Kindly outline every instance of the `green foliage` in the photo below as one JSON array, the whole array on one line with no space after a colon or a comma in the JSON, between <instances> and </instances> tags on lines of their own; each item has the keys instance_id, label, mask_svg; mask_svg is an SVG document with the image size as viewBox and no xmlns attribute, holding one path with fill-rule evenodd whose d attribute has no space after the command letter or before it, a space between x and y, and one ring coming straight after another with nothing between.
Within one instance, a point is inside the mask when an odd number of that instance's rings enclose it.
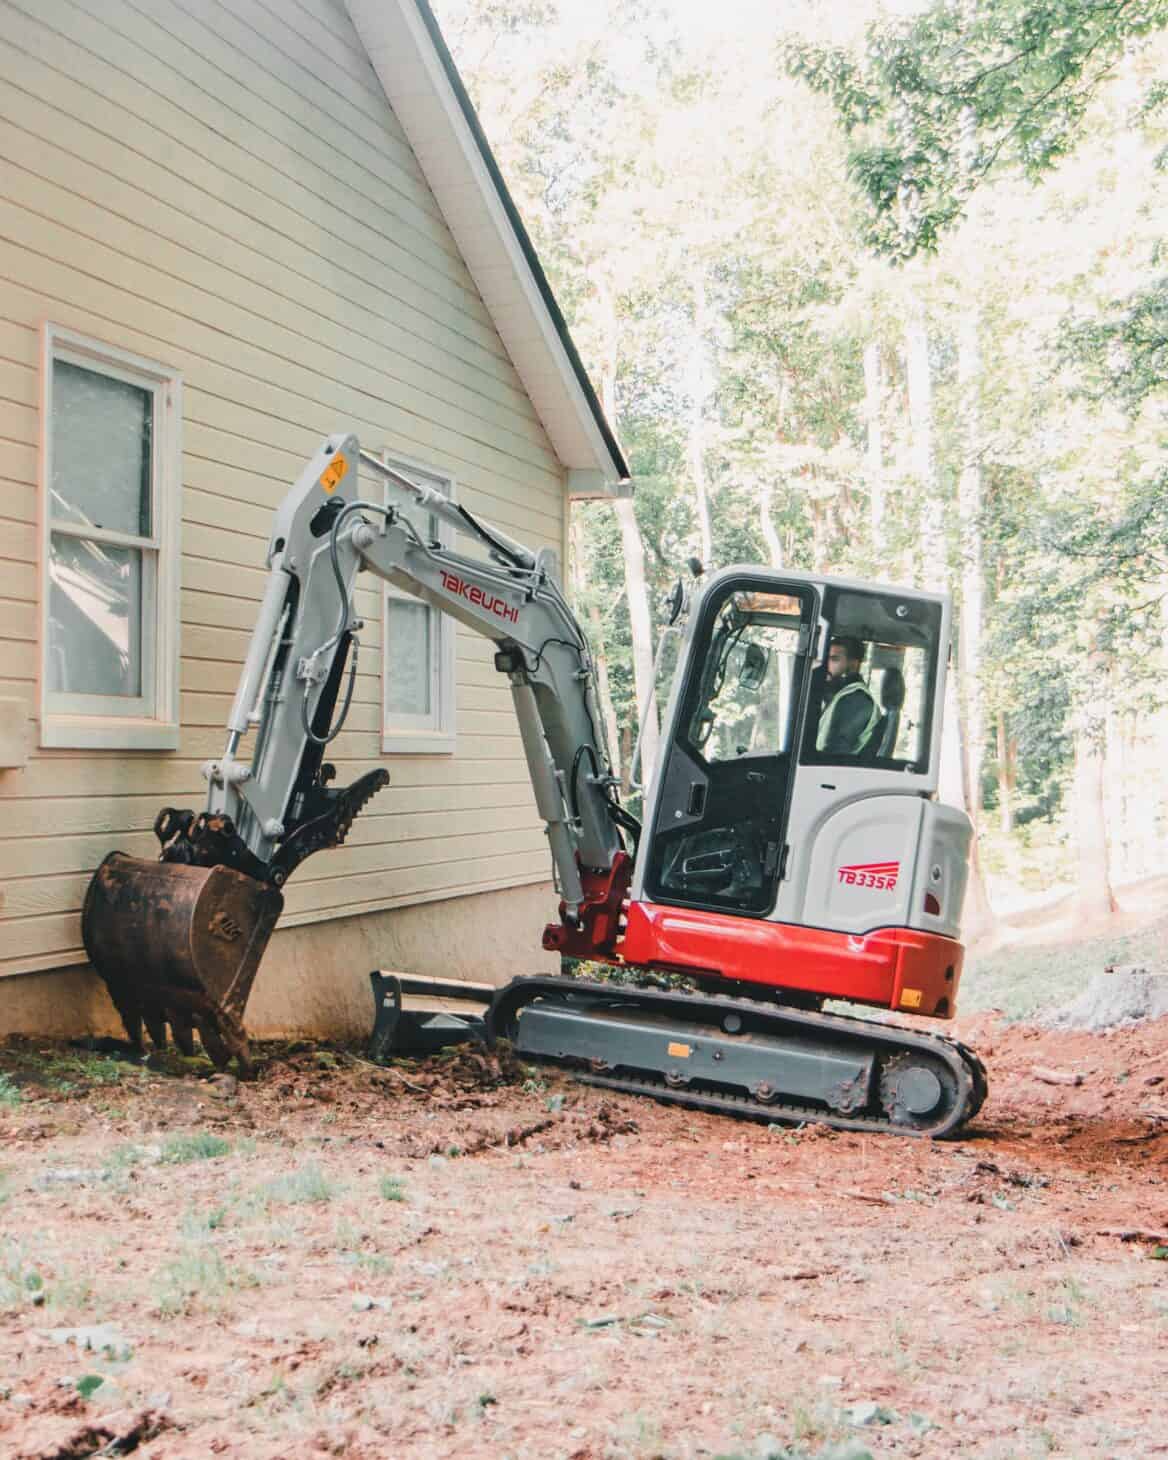
<instances>
[{"instance_id":1,"label":"green foliage","mask_svg":"<svg viewBox=\"0 0 1168 1460\"><path fill-rule=\"evenodd\" d=\"M14 1108L22 1102L22 1095L20 1089L8 1074L0 1074L0 1107Z\"/></svg>"},{"instance_id":2,"label":"green foliage","mask_svg":"<svg viewBox=\"0 0 1168 1460\"><path fill-rule=\"evenodd\" d=\"M852 143L848 166L869 208L868 241L882 252L903 257L935 249L942 234L952 228L977 186L1003 169L1016 168L1033 181L1045 175L1079 143L1093 99L1121 56L1143 37L1168 25L1166 0L980 0L969 6L939 0L919 15L870 25L863 57L796 39L784 47L787 70L830 98Z\"/></svg>"},{"instance_id":3,"label":"green foliage","mask_svg":"<svg viewBox=\"0 0 1168 1460\"><path fill-rule=\"evenodd\" d=\"M1062 360L1080 372L1084 390L1095 400L1116 400L1134 415L1148 398L1159 395L1168 381L1168 276L1160 275L1132 291L1127 297L1111 300L1098 317L1074 319L1064 331L1059 346ZM1158 248L1152 266L1161 263Z\"/></svg>"}]
</instances>

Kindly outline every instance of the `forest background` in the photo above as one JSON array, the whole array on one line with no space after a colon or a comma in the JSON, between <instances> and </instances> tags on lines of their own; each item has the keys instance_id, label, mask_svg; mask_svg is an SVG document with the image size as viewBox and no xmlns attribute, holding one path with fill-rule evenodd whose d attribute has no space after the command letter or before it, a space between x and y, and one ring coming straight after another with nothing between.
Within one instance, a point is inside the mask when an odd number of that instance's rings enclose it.
<instances>
[{"instance_id":1,"label":"forest background","mask_svg":"<svg viewBox=\"0 0 1168 1460\"><path fill-rule=\"evenodd\" d=\"M1168 473L1165 469L1168 284L1162 217L1168 186L1168 10L1167 0L948 0L877 5L870 0L657 0L439 0L439 20L630 464L635 492L626 500L574 504L568 579L596 652L607 735L627 786L642 705L643 760L652 767L659 733L652 664L668 592L692 554L709 567L748 561L951 590L958 628L941 796L967 808L979 831L967 930L977 939L1026 902L1067 896L1082 925L1106 924L1121 889L1168 868L1168 649Z\"/></svg>"}]
</instances>

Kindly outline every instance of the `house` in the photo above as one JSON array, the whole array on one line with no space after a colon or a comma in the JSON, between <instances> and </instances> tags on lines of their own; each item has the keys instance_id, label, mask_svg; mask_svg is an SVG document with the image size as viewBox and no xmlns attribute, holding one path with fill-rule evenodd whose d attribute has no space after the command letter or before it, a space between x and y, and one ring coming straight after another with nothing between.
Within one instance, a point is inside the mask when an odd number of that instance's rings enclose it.
<instances>
[{"instance_id":1,"label":"house","mask_svg":"<svg viewBox=\"0 0 1168 1460\"><path fill-rule=\"evenodd\" d=\"M216 754L261 591L270 514L326 433L353 428L366 447L528 543L565 552L569 498L611 492L629 474L425 0L102 0L15 0L0 17L0 429L4 496L0 580L0 1032L64 1033L117 1027L102 984L84 964L79 912L90 873L109 849L154 856L153 819L164 805L202 807L201 762ZM377 966L495 980L548 966L538 935L555 908L545 838L532 799L506 682L492 667L492 646L373 581L358 594L367 648L348 725L333 749L341 784L381 763L392 782L357 822L345 847L310 860L286 888L286 911L260 971L248 1015L253 1031L352 1032L370 1027L367 970Z\"/></svg>"}]
</instances>

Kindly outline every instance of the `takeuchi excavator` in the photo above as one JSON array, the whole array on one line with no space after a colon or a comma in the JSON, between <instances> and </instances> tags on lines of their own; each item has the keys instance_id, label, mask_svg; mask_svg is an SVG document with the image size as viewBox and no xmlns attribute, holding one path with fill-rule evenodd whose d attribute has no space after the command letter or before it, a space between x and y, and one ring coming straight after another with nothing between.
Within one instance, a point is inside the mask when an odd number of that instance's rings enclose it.
<instances>
[{"instance_id":1,"label":"takeuchi excavator","mask_svg":"<svg viewBox=\"0 0 1168 1460\"><path fill-rule=\"evenodd\" d=\"M353 699L361 624L353 609L356 575L367 570L494 641L494 667L507 681L561 900L542 947L615 976L520 976L496 991L473 985L485 1039L509 1038L523 1059L561 1063L591 1084L774 1122L818 1121L843 1128L941 1137L975 1114L987 1092L982 1062L959 1042L901 1020L825 1011L827 1000L939 1020L953 1017L963 957L959 931L972 830L966 815L936 800L951 609L945 596L757 566L727 567L674 592L669 615L678 658L642 825L622 803L604 743L589 644L556 579L554 554L532 550L338 434L325 441L277 510L267 551L268 579L227 726L224 754L204 766L205 809L160 811L158 862L111 852L91 880L83 915L84 942L133 1040L174 1038L189 1051L195 1029L213 1060L249 1066L243 1012L261 957L283 906L282 885L307 857L342 843L354 819L390 777L378 766L341 788L325 755ZM860 727L848 743L827 722L838 695L827 682L829 649L845 645ZM358 495L361 467L381 481L372 501Z\"/></svg>"}]
</instances>

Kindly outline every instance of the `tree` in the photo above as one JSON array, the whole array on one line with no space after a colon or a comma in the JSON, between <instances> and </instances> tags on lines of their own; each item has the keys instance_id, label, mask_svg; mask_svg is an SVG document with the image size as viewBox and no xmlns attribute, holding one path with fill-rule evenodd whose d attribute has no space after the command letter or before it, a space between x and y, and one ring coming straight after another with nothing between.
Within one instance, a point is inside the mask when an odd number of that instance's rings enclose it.
<instances>
[{"instance_id":1,"label":"tree","mask_svg":"<svg viewBox=\"0 0 1168 1460\"><path fill-rule=\"evenodd\" d=\"M1033 181L1045 176L1079 143L1092 102L1122 56L1146 36L1168 26L1168 0L940 0L915 17L870 25L862 57L795 39L786 46L787 70L830 97L852 144L848 164L868 207L869 240L878 250L902 256L932 249L961 216L968 200L983 182L1012 167ZM1154 107L1162 99L1158 90L1148 99Z\"/></svg>"}]
</instances>

